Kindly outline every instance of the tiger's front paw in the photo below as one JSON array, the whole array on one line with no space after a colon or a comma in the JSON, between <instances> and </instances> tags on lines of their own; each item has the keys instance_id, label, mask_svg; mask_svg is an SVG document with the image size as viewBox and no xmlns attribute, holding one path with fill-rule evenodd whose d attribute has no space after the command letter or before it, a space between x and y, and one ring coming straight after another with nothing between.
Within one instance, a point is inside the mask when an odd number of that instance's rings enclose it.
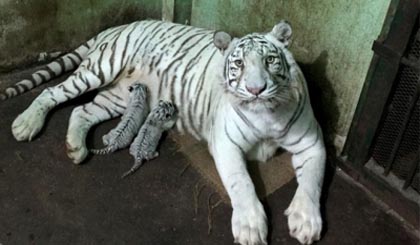
<instances>
[{"instance_id":1,"label":"tiger's front paw","mask_svg":"<svg viewBox=\"0 0 420 245\"><path fill-rule=\"evenodd\" d=\"M262 204L257 200L256 203L247 207L234 208L232 218L232 229L234 238L236 243L243 245L258 245L267 244L266 239L268 230L267 229L267 225L266 216Z\"/></svg>"},{"instance_id":2,"label":"tiger's front paw","mask_svg":"<svg viewBox=\"0 0 420 245\"><path fill-rule=\"evenodd\" d=\"M14 136L17 141L24 141L26 140L31 141L36 134L42 129L45 119L46 113L42 110L35 108L31 106L22 113L16 118L12 124L12 132Z\"/></svg>"},{"instance_id":3,"label":"tiger's front paw","mask_svg":"<svg viewBox=\"0 0 420 245\"><path fill-rule=\"evenodd\" d=\"M308 195L298 190L289 207L286 209L285 214L288 218L288 223L290 235L298 240L301 244L311 244L315 241L319 240L321 235L322 227L322 221L320 213L319 204L310 199Z\"/></svg>"}]
</instances>

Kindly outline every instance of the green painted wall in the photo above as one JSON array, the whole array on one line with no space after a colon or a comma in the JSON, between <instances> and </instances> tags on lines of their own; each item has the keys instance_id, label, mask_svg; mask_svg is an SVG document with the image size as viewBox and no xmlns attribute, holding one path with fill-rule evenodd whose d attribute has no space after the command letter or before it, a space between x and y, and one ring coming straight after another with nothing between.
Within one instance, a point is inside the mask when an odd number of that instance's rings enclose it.
<instances>
[{"instance_id":1,"label":"green painted wall","mask_svg":"<svg viewBox=\"0 0 420 245\"><path fill-rule=\"evenodd\" d=\"M65 50L73 48L105 28L147 18L161 18L161 1L139 0L27 0L0 0L0 71L16 67L18 65L26 64L36 61L37 57L40 52L45 52Z\"/></svg>"},{"instance_id":2,"label":"green painted wall","mask_svg":"<svg viewBox=\"0 0 420 245\"><path fill-rule=\"evenodd\" d=\"M310 88L313 106L330 140L335 142L340 150L347 134L351 121L372 56L371 46L379 34L391 0L319 0L315 1L307 0L267 0L263 1L255 0L193 0L193 7L191 19L192 25L224 30L236 35L241 35L251 32L269 31L280 19L286 19L291 23L294 33L291 49L297 61L301 63Z\"/></svg>"}]
</instances>

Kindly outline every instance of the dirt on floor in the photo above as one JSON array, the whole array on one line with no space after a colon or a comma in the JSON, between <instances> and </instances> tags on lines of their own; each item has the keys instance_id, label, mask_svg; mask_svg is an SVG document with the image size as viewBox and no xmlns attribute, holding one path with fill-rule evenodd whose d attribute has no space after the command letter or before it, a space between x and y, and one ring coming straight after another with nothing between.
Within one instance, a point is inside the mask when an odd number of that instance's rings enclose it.
<instances>
[{"instance_id":1,"label":"dirt on floor","mask_svg":"<svg viewBox=\"0 0 420 245\"><path fill-rule=\"evenodd\" d=\"M92 96L88 95L59 107L51 112L44 129L33 142L16 142L11 134L10 126L14 118L25 109L41 90L39 88L22 96L0 103L0 244L157 244L161 245L170 244L233 244L230 225L231 208L225 203L219 203L220 198L213 188L192 168L186 168L190 163L170 137L164 140L159 158L145 164L137 173L122 181L119 176L131 167L132 160L126 149L110 155L90 157L83 165L74 165L66 156L64 143L68 120L73 107L89 100ZM324 222L323 236L319 244L382 244L419 244L419 239L406 231L400 222L383 210L361 190L340 177L329 174L327 178L326 193L322 201ZM269 236L269 244L299 244L288 235L287 221L283 213L290 202L296 188L295 179L262 200L268 215L270 231ZM100 146L100 137L118 123L117 119L94 128L88 137L88 146ZM12 78L18 77L25 73L19 73ZM0 83L1 88L6 83Z\"/></svg>"}]
</instances>

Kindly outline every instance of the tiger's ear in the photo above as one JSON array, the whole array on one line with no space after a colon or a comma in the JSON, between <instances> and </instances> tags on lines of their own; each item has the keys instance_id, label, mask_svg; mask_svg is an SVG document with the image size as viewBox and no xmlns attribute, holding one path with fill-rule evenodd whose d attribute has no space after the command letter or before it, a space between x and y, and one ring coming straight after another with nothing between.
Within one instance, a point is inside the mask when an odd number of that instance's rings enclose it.
<instances>
[{"instance_id":1,"label":"tiger's ear","mask_svg":"<svg viewBox=\"0 0 420 245\"><path fill-rule=\"evenodd\" d=\"M289 43L290 39L292 35L292 29L290 24L285 20L281 20L277 25L275 25L270 33L273 36L287 47Z\"/></svg>"},{"instance_id":2,"label":"tiger's ear","mask_svg":"<svg viewBox=\"0 0 420 245\"><path fill-rule=\"evenodd\" d=\"M216 31L214 34L213 38L213 42L216 47L220 50L223 55L224 53L224 52L229 46L232 40L232 36L227 33L222 31Z\"/></svg>"}]
</instances>

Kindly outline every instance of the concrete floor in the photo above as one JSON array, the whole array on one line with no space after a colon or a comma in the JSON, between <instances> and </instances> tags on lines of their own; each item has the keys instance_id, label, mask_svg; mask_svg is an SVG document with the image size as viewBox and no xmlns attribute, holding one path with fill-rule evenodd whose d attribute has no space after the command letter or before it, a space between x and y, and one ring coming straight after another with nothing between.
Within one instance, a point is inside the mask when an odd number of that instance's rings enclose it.
<instances>
[{"instance_id":1,"label":"concrete floor","mask_svg":"<svg viewBox=\"0 0 420 245\"><path fill-rule=\"evenodd\" d=\"M209 186L205 186L196 203L194 190L204 182L195 170L190 168L181 174L188 162L184 155L178 151L170 138L166 139L161 147L161 154L159 158L144 165L136 174L124 180L120 180L120 175L131 167L132 161L127 149L107 156L95 156L82 165L75 167L65 155L65 134L71 110L75 105L83 103L89 99L89 95L70 103L61 106L50 113L46 127L32 143L16 142L11 135L10 126L14 118L25 109L41 90L37 89L20 97L0 103L0 210L0 244L183 244L232 244L230 222L231 208L225 204L218 205L212 212L212 232L208 235L208 198L215 191ZM324 228L322 240L317 244L406 244L419 244L419 240L404 229L401 223L378 207L362 190L337 175L328 177L330 183L323 202ZM269 219L270 225L269 244L299 244L288 235L287 221L283 214L294 193L296 185L294 180L263 200ZM118 119L94 128L89 136L89 145L100 146L100 137L116 124ZM213 203L217 202L218 196L213 194ZM197 204L198 211L195 215L194 208Z\"/></svg>"}]
</instances>

